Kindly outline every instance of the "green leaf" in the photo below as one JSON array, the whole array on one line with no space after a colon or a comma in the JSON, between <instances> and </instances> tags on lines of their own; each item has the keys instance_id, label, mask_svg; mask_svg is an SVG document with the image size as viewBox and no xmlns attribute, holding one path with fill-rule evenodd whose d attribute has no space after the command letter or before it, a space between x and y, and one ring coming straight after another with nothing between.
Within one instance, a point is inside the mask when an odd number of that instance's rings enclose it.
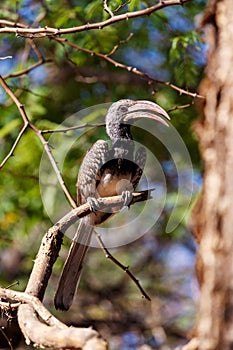
<instances>
[{"instance_id":1,"label":"green leaf","mask_svg":"<svg viewBox=\"0 0 233 350\"><path fill-rule=\"evenodd\" d=\"M0 138L3 138L15 131L18 126L22 124L22 120L18 119L13 119L13 120L9 122L0 129Z\"/></svg>"}]
</instances>

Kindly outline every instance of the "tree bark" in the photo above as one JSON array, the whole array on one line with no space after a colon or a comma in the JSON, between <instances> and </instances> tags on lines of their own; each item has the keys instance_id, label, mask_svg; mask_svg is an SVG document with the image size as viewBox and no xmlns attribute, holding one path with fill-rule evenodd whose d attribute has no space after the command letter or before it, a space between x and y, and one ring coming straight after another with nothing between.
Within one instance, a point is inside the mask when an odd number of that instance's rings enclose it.
<instances>
[{"instance_id":1,"label":"tree bark","mask_svg":"<svg viewBox=\"0 0 233 350\"><path fill-rule=\"evenodd\" d=\"M204 176L203 189L197 204L194 210L193 219L195 223L195 232L197 239L200 244L198 265L201 284L201 289L198 318L196 327L199 350L224 350L233 349L233 4L232 0L209 0L204 18L206 33L206 40L209 51L205 77L200 85L200 93L206 97L203 107L203 117L195 126L200 142L200 148L204 166Z\"/></svg>"}]
</instances>

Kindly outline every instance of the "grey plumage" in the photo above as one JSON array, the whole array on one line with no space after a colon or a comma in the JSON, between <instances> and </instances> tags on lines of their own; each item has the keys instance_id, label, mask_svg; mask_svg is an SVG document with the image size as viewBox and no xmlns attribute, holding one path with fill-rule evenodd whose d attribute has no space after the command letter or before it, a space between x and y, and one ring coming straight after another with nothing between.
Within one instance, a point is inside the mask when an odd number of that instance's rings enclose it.
<instances>
[{"instance_id":1,"label":"grey plumage","mask_svg":"<svg viewBox=\"0 0 233 350\"><path fill-rule=\"evenodd\" d=\"M133 191L136 187L141 177L146 161L146 150L141 146L134 156L134 144L130 130L130 122L143 117L151 118L160 122L166 124L161 115L169 119L167 113L160 107L152 102L146 101L121 100L111 105L106 117L106 130L112 144L110 148L105 140L98 140L87 153L82 162L79 172L77 184L77 197L79 205L87 202L92 203L94 199L122 194ZM102 223L114 214L97 210L92 213L81 220L73 241L60 278L55 298L55 307L62 310L67 310L71 305L80 277L85 258L90 242L94 226Z\"/></svg>"}]
</instances>

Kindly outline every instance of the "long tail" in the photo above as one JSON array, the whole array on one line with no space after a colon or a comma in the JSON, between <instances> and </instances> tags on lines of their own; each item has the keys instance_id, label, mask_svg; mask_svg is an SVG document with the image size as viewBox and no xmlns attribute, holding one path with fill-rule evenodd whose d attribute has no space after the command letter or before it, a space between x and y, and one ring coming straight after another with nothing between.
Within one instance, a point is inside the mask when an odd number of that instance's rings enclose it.
<instances>
[{"instance_id":1,"label":"long tail","mask_svg":"<svg viewBox=\"0 0 233 350\"><path fill-rule=\"evenodd\" d=\"M88 221L84 219L81 220L70 248L68 256L64 265L63 270L60 277L57 290L55 295L54 302L56 309L64 310L68 310L70 307L79 282L86 254L88 250L92 232L93 232L93 227L89 225Z\"/></svg>"}]
</instances>

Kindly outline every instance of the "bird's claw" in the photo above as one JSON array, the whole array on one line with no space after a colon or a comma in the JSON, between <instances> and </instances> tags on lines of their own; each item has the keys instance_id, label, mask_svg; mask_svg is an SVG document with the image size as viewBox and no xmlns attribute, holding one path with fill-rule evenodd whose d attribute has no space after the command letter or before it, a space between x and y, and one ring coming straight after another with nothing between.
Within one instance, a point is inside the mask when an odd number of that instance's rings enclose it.
<instances>
[{"instance_id":1,"label":"bird's claw","mask_svg":"<svg viewBox=\"0 0 233 350\"><path fill-rule=\"evenodd\" d=\"M124 201L123 206L128 206L128 208L133 198L132 192L128 190L126 190L122 192L122 197Z\"/></svg>"},{"instance_id":2,"label":"bird's claw","mask_svg":"<svg viewBox=\"0 0 233 350\"><path fill-rule=\"evenodd\" d=\"M89 205L92 212L93 210L93 212L98 210L100 209L100 205L98 199L97 199L94 197L89 197L87 198L87 202Z\"/></svg>"}]
</instances>

